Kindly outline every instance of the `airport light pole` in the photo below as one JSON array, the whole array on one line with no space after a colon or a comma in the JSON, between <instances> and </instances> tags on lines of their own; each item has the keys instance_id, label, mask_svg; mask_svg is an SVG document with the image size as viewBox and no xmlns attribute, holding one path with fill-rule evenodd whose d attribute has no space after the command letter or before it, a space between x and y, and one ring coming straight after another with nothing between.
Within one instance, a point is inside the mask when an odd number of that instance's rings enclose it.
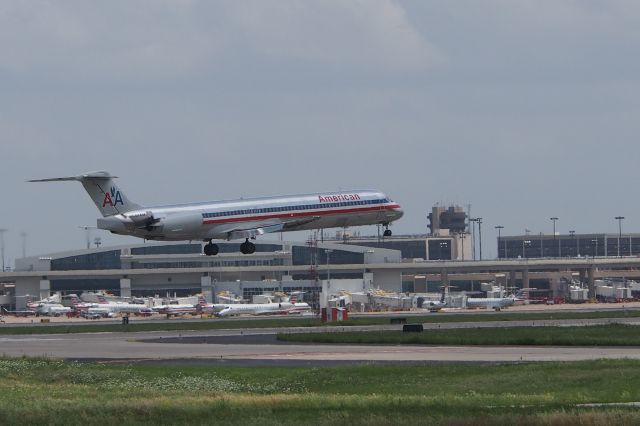
<instances>
[{"instance_id":1,"label":"airport light pole","mask_svg":"<svg viewBox=\"0 0 640 426\"><path fill-rule=\"evenodd\" d=\"M367 254L371 255L372 254L376 251L372 249L368 249L370 250L366 250L363 254L363 290L366 289L366 283L365 279L367 260Z\"/></svg>"},{"instance_id":2,"label":"airport light pole","mask_svg":"<svg viewBox=\"0 0 640 426\"><path fill-rule=\"evenodd\" d=\"M473 223L472 224L472 254L473 260L476 260L476 252L475 247L476 249L475 227L475 224L477 220L478 219L473 218L469 218L469 222Z\"/></svg>"},{"instance_id":3,"label":"airport light pole","mask_svg":"<svg viewBox=\"0 0 640 426\"><path fill-rule=\"evenodd\" d=\"M497 225L493 228L497 229L498 233L498 258L500 258L499 253L499 245L501 237L501 230L505 227L501 225ZM504 247L504 258L508 257L507 256L506 249L506 242L505 240Z\"/></svg>"},{"instance_id":4,"label":"airport light pole","mask_svg":"<svg viewBox=\"0 0 640 426\"><path fill-rule=\"evenodd\" d=\"M333 250L329 249L325 249L326 258L327 270L327 278L328 288L330 285L330 254L331 254Z\"/></svg>"},{"instance_id":5,"label":"airport light pole","mask_svg":"<svg viewBox=\"0 0 640 426\"><path fill-rule=\"evenodd\" d=\"M618 243L617 241L618 251L618 257L621 257L621 251L620 247L621 243L621 235L622 231L621 224L622 220L626 218L622 216L616 216L615 219L618 220L619 228Z\"/></svg>"},{"instance_id":6,"label":"airport light pole","mask_svg":"<svg viewBox=\"0 0 640 426\"><path fill-rule=\"evenodd\" d=\"M477 217L476 220L478 224L479 245L479 259L482 260L482 238L481 229L482 219L481 217Z\"/></svg>"},{"instance_id":7,"label":"airport light pole","mask_svg":"<svg viewBox=\"0 0 640 426\"><path fill-rule=\"evenodd\" d=\"M2 269L1 273L5 271L5 250L4 237L4 233L8 230L6 229L0 229L0 252L2 259Z\"/></svg>"},{"instance_id":8,"label":"airport light pole","mask_svg":"<svg viewBox=\"0 0 640 426\"><path fill-rule=\"evenodd\" d=\"M551 217L550 219L553 223L553 239L554 245L555 247L556 237L556 221L560 219L557 217ZM560 257L560 246L558 243L558 256L556 257Z\"/></svg>"}]
</instances>

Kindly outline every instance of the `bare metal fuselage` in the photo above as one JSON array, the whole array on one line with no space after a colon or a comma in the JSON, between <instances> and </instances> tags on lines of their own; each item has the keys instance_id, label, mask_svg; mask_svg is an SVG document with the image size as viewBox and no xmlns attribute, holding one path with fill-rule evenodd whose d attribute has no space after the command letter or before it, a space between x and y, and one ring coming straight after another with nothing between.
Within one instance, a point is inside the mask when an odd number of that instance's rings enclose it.
<instances>
[{"instance_id":1,"label":"bare metal fuselage","mask_svg":"<svg viewBox=\"0 0 640 426\"><path fill-rule=\"evenodd\" d=\"M203 240L248 238L270 232L291 231L390 223L400 218L403 213L398 204L390 200L383 193L371 191L352 191L344 192L263 198L144 208L139 209L98 219L98 227L117 234L130 235L151 240Z\"/></svg>"}]
</instances>

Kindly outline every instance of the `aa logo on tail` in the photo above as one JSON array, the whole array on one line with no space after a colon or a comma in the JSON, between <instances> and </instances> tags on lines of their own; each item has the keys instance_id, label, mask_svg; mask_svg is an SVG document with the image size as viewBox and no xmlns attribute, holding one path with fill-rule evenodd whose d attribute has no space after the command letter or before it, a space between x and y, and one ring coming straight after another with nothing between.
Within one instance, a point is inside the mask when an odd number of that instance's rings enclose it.
<instances>
[{"instance_id":1,"label":"aa logo on tail","mask_svg":"<svg viewBox=\"0 0 640 426\"><path fill-rule=\"evenodd\" d=\"M105 193L105 194L102 206L104 208L107 204L113 207L117 206L119 202L119 204L124 205L123 200L120 191L113 187L111 187L109 192Z\"/></svg>"}]
</instances>

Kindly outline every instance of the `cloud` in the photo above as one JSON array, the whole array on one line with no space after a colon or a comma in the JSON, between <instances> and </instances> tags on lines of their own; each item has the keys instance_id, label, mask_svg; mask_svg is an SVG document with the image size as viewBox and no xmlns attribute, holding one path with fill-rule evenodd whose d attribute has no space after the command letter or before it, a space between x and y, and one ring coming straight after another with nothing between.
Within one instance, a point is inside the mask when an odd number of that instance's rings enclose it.
<instances>
[{"instance_id":1,"label":"cloud","mask_svg":"<svg viewBox=\"0 0 640 426\"><path fill-rule=\"evenodd\" d=\"M420 69L433 65L440 57L437 49L420 35L408 21L404 9L393 1L346 1L300 2L291 0L242 2L228 1L148 1L142 0L93 3L81 1L4 2L0 8L0 69L13 74L34 73L46 68L48 73L86 78L162 78L204 73L211 67L218 68L238 57L249 54L277 61L284 59L324 67L380 67L393 70Z\"/></svg>"},{"instance_id":2,"label":"cloud","mask_svg":"<svg viewBox=\"0 0 640 426\"><path fill-rule=\"evenodd\" d=\"M410 23L403 8L397 3L389 1L344 1L302 2L291 0L285 0L267 4L263 2L236 2L231 9L231 16L240 26L250 45L264 55L276 57L293 58L336 67L361 66L379 67L393 69L418 69L430 67L442 59L441 53L418 32Z\"/></svg>"}]
</instances>

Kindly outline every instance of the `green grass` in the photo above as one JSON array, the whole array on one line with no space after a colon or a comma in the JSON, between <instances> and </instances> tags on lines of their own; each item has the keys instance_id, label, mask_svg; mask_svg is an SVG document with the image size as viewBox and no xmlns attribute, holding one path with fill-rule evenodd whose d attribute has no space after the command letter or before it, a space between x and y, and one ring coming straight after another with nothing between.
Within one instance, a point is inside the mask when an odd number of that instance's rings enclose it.
<instances>
[{"instance_id":1,"label":"green grass","mask_svg":"<svg viewBox=\"0 0 640 426\"><path fill-rule=\"evenodd\" d=\"M632 325L616 324L609 325L576 327L524 327L502 328L477 328L434 330L426 330L421 333L405 333L401 331L343 332L339 333L306 333L278 334L278 339L283 341L313 343L372 344L461 345L549 345L572 346L640 346L640 327Z\"/></svg>"},{"instance_id":2,"label":"green grass","mask_svg":"<svg viewBox=\"0 0 640 426\"><path fill-rule=\"evenodd\" d=\"M576 319L621 318L640 318L640 310L604 310L606 311L582 312L504 312L494 313L490 312L472 313L436 313L424 315L411 315L405 316L401 313L390 314L386 316L366 316L350 319L344 322L325 324L321 323L319 319L311 317L264 318L232 319L214 319L202 321L176 319L172 321L160 322L145 320L137 320L132 317L129 325L92 323L94 322L42 325L38 324L23 326L0 325L0 335L31 334L48 334L102 332L174 331L251 328L306 327L326 325L335 325L346 326L390 324L390 318L405 317L412 323L446 323L453 322L508 321L530 321Z\"/></svg>"},{"instance_id":3,"label":"green grass","mask_svg":"<svg viewBox=\"0 0 640 426\"><path fill-rule=\"evenodd\" d=\"M180 424L271 425L330 424L379 425L408 424L546 424L640 424L640 411L622 407L581 408L577 404L594 403L619 403L640 401L640 361L623 360L562 363L533 363L494 365L445 364L412 366L389 366L371 365L327 368L292 368L182 367L78 364L47 360L0 359L0 424L49 424L53 425Z\"/></svg>"}]
</instances>

